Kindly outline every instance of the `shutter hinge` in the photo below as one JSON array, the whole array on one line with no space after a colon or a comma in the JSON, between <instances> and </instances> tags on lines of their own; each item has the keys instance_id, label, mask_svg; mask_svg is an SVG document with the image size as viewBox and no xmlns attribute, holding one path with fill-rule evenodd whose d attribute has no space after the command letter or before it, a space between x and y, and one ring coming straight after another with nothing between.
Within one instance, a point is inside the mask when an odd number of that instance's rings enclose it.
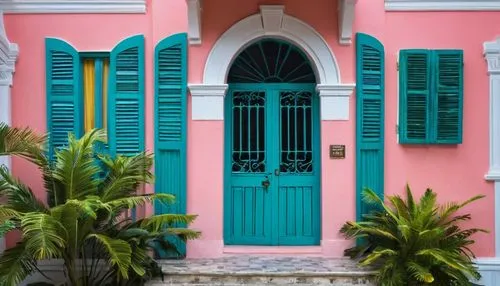
<instances>
[{"instance_id":1,"label":"shutter hinge","mask_svg":"<svg viewBox=\"0 0 500 286\"><path fill-rule=\"evenodd\" d=\"M396 64L397 66L397 71L399 71L399 62L398 60Z\"/></svg>"},{"instance_id":2,"label":"shutter hinge","mask_svg":"<svg viewBox=\"0 0 500 286\"><path fill-rule=\"evenodd\" d=\"M397 124L396 123L395 128L396 134L399 134L399 125Z\"/></svg>"}]
</instances>

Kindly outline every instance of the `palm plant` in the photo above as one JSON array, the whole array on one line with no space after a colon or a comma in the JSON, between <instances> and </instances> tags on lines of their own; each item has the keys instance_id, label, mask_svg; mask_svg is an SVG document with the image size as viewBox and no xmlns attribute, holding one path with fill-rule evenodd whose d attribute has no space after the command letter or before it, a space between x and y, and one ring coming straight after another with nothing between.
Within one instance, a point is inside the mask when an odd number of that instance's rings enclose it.
<instances>
[{"instance_id":1,"label":"palm plant","mask_svg":"<svg viewBox=\"0 0 500 286\"><path fill-rule=\"evenodd\" d=\"M37 198L31 188L17 179L4 167L0 167L0 196L7 202L0 206L0 222L13 221L14 230L22 232L22 239L16 246L5 251L0 257L0 285L16 285L37 269L37 260L62 258L69 285L130 285L130 281L141 281L131 285L140 285L159 267L149 255L152 251L164 251L176 246L166 241L169 235L184 240L197 238L201 233L185 228L174 228L177 224L188 225L194 221L195 215L163 214L135 220L130 217L130 210L152 202L173 203L174 197L169 194L137 194L138 188L153 181L153 175L150 171L153 162L152 155L144 152L133 156L120 156L112 157L95 152L97 146L105 141L105 133L101 130L92 130L78 140L70 134L67 147L56 150L54 161L49 160L43 147L47 137L38 135L28 129L19 129L0 124L0 155L19 156L29 160L38 166L43 177L48 199L48 204Z\"/></svg>"},{"instance_id":2,"label":"palm plant","mask_svg":"<svg viewBox=\"0 0 500 286\"><path fill-rule=\"evenodd\" d=\"M406 201L397 195L389 196L387 204L371 190L364 190L363 200L375 206L375 210L365 216L362 222L348 222L343 225L340 232L347 238L358 238L358 245L345 251L346 255L359 260L360 265L374 267L377 271L377 278L380 285L389 286L410 285L471 285L470 278L479 279L480 275L473 263L474 254L469 247L475 242L470 238L473 234L487 231L477 228L463 229L457 224L461 221L467 221L471 219L471 214L457 214L458 210L484 196L476 196L462 203L447 203L439 206L436 201L436 193L428 188L419 201L415 201L409 186L406 186Z\"/></svg>"}]
</instances>

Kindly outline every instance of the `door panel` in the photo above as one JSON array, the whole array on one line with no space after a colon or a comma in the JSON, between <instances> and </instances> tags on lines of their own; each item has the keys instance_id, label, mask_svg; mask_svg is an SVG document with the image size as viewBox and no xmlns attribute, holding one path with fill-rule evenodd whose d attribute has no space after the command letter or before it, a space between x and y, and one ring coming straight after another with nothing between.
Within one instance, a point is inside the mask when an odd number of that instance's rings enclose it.
<instances>
[{"instance_id":1,"label":"door panel","mask_svg":"<svg viewBox=\"0 0 500 286\"><path fill-rule=\"evenodd\" d=\"M267 219L271 214L271 208L269 188L264 188L261 181L266 180L269 157L266 147L266 141L268 137L266 108L267 100L265 91L242 91L233 91L229 108L231 114L230 119L231 123L229 136L231 143L230 195L229 196L230 214L226 216L229 220L229 243L234 242L240 244L268 245L272 243L270 230L271 222Z\"/></svg>"},{"instance_id":2,"label":"door panel","mask_svg":"<svg viewBox=\"0 0 500 286\"><path fill-rule=\"evenodd\" d=\"M315 175L317 166L314 152L320 151L313 148L314 134L314 96L310 90L280 90L279 95L279 126L280 130L279 135L280 148L279 159L279 198L278 202L279 220L279 235L278 239L280 245L309 245L319 243L318 231L319 227L319 192L317 176Z\"/></svg>"},{"instance_id":3,"label":"door panel","mask_svg":"<svg viewBox=\"0 0 500 286\"><path fill-rule=\"evenodd\" d=\"M313 85L267 84L263 85L245 84L243 85L232 85L226 101L226 137L225 239L225 244L262 245L314 245L319 243L320 232L319 223L320 206L319 185L319 150L313 146L319 144L319 111L313 91Z\"/></svg>"}]
</instances>

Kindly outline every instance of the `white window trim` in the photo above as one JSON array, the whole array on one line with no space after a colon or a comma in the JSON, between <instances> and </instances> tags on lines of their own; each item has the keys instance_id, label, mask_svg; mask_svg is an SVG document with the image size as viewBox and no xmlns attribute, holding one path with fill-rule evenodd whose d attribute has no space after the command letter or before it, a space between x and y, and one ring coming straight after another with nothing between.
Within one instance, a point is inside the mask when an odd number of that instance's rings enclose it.
<instances>
[{"instance_id":1,"label":"white window trim","mask_svg":"<svg viewBox=\"0 0 500 286\"><path fill-rule=\"evenodd\" d=\"M386 11L500 11L500 0L385 0L385 7Z\"/></svg>"},{"instance_id":2,"label":"white window trim","mask_svg":"<svg viewBox=\"0 0 500 286\"><path fill-rule=\"evenodd\" d=\"M33 14L42 14L75 13L146 13L146 0L63 0L47 0L43 1L37 0L2 0L0 3L0 10L2 10L6 13Z\"/></svg>"}]
</instances>

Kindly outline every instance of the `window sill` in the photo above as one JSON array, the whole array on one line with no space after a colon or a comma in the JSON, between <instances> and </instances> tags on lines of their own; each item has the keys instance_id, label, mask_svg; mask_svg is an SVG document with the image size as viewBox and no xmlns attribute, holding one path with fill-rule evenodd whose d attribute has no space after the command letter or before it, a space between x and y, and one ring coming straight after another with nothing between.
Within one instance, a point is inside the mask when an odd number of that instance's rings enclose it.
<instances>
[{"instance_id":1,"label":"window sill","mask_svg":"<svg viewBox=\"0 0 500 286\"><path fill-rule=\"evenodd\" d=\"M77 1L59 0L40 1L34 0L5 0L0 3L0 10L4 10L4 13L21 14L57 14L62 13L71 14L110 13L114 14L119 13L146 13L146 0L81 0Z\"/></svg>"},{"instance_id":2,"label":"window sill","mask_svg":"<svg viewBox=\"0 0 500 286\"><path fill-rule=\"evenodd\" d=\"M385 10L388 11L500 11L500 2L496 0L385 0Z\"/></svg>"}]
</instances>

